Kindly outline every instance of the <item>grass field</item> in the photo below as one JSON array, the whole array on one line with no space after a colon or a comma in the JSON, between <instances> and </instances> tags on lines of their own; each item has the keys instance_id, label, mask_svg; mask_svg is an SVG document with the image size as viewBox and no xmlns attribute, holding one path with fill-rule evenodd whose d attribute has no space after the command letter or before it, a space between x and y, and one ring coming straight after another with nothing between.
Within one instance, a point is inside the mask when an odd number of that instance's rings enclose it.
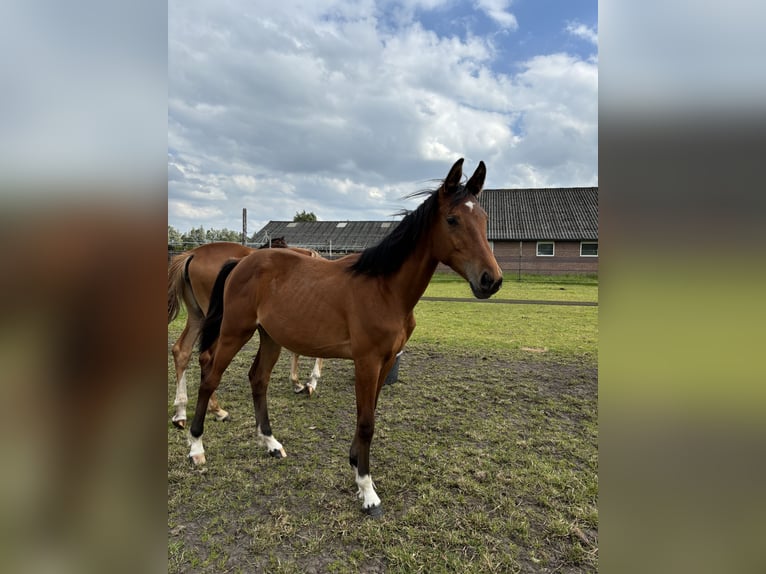
<instances>
[{"instance_id":1,"label":"grass field","mask_svg":"<svg viewBox=\"0 0 766 574\"><path fill-rule=\"evenodd\" d=\"M519 281L514 274L505 273L503 288L492 298L496 299L506 299L598 302L598 282L596 278L584 276L538 276L523 275ZM473 298L470 288L466 281L456 274L450 273L441 273L435 275L424 295L428 297L456 297Z\"/></svg>"},{"instance_id":2,"label":"grass field","mask_svg":"<svg viewBox=\"0 0 766 574\"><path fill-rule=\"evenodd\" d=\"M419 324L402 357L399 381L381 392L371 456L372 474L386 514L379 521L363 517L347 455L355 424L352 362L327 359L317 396L294 395L288 380L290 353L284 352L274 371L268 395L273 430L289 457L275 461L257 446L247 373L256 343L251 341L228 368L219 392L222 405L233 414L230 423L207 422L205 437L208 464L197 470L188 465L186 436L169 423L175 387L171 356L168 361L168 571L181 572L597 572L598 521L597 396L597 308L530 305L495 305L422 301L414 310ZM565 284L565 291L524 280L530 300L569 295L566 289L582 289L574 300L596 300L597 284ZM436 276L426 295L463 297L453 291L463 286L450 276ZM195 360L190 371L190 408L195 404L199 373ZM498 295L520 300L514 281L508 280ZM184 326L181 317L168 327L169 348ZM301 360L302 376L308 376L310 360Z\"/></svg>"}]
</instances>

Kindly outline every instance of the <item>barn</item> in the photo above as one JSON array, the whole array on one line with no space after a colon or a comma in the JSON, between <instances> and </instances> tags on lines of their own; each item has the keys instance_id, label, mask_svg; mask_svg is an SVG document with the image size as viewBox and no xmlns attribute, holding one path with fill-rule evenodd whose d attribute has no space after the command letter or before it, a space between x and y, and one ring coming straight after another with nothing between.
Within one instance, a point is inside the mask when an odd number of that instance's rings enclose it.
<instances>
[{"instance_id":1,"label":"barn","mask_svg":"<svg viewBox=\"0 0 766 574\"><path fill-rule=\"evenodd\" d=\"M271 221L252 237L251 243L256 246L267 244L270 240L283 237L286 243L292 247L302 247L316 250L326 257L333 257L361 251L376 244L398 225L398 221L319 221L303 222Z\"/></svg>"},{"instance_id":2,"label":"barn","mask_svg":"<svg viewBox=\"0 0 766 574\"><path fill-rule=\"evenodd\" d=\"M485 189L480 196L480 202L489 215L488 238L498 261L504 271L531 274L598 274L598 187L565 188ZM398 225L398 221L325 221L305 222L271 221L252 237L252 245L262 245L282 236L289 245L314 249L328 257L335 257L362 250L376 244Z\"/></svg>"},{"instance_id":3,"label":"barn","mask_svg":"<svg viewBox=\"0 0 766 574\"><path fill-rule=\"evenodd\" d=\"M480 202L489 215L488 238L492 243L495 256L504 271L538 274L598 274L598 187L593 187L565 188L487 189L480 196Z\"/></svg>"}]
</instances>

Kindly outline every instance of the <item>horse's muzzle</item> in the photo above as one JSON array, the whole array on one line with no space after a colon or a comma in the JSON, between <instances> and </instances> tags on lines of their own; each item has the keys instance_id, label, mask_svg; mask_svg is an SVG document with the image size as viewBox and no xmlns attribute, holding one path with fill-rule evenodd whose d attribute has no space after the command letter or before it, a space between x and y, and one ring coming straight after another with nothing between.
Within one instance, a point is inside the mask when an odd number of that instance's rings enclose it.
<instances>
[{"instance_id":1,"label":"horse's muzzle","mask_svg":"<svg viewBox=\"0 0 766 574\"><path fill-rule=\"evenodd\" d=\"M502 284L503 280L502 276L495 278L487 272L485 271L482 275L478 286L471 282L469 282L474 296L479 299L487 299L498 291Z\"/></svg>"}]
</instances>

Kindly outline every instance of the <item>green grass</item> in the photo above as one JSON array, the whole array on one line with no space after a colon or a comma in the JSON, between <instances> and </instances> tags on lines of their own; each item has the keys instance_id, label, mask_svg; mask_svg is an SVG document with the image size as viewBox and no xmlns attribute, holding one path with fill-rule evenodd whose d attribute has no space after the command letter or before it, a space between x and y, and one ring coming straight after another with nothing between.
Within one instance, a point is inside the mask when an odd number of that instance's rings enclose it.
<instances>
[{"instance_id":1,"label":"green grass","mask_svg":"<svg viewBox=\"0 0 766 574\"><path fill-rule=\"evenodd\" d=\"M417 325L409 344L425 343L454 351L488 354L501 352L510 358L519 359L521 355L535 352L549 353L558 359L596 360L598 336L597 322L598 307L530 305L496 305L469 303L422 301L414 309Z\"/></svg>"},{"instance_id":2,"label":"green grass","mask_svg":"<svg viewBox=\"0 0 766 574\"><path fill-rule=\"evenodd\" d=\"M520 282L515 275L506 273L503 285L499 292L492 297L496 299L513 299L559 301L576 301L593 302L598 301L598 280L588 276L539 276L523 275ZM452 273L436 273L424 295L428 297L454 297L473 298L470 288L466 281L456 274Z\"/></svg>"},{"instance_id":3,"label":"green grass","mask_svg":"<svg viewBox=\"0 0 766 574\"><path fill-rule=\"evenodd\" d=\"M596 307L577 307L421 302L415 312L419 323L403 357L398 383L384 388L379 402L371 456L372 474L386 513L379 521L363 518L347 456L355 424L352 362L327 359L317 396L294 395L288 380L289 354L284 352L275 369L269 391L269 408L274 432L289 454L285 460L273 460L254 443L255 427L247 375L256 343L248 343L226 372L219 393L222 405L232 413L233 420L222 424L208 419L204 436L208 463L203 470L188 465L186 436L169 423L175 386L171 357L168 362L168 568L169 572L597 572L598 515ZM189 372L190 414L196 399L199 374L196 358ZM183 317L169 325L169 347L181 331ZM307 376L311 361L302 359L302 376Z\"/></svg>"}]
</instances>

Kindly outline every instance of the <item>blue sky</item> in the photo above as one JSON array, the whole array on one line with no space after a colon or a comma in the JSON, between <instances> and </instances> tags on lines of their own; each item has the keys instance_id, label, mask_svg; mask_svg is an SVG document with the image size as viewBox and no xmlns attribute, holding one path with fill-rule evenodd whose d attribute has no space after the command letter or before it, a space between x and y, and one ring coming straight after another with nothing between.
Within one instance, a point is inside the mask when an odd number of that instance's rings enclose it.
<instances>
[{"instance_id":1,"label":"blue sky","mask_svg":"<svg viewBox=\"0 0 766 574\"><path fill-rule=\"evenodd\" d=\"M168 223L183 232L193 227L240 229L242 208L248 208L248 230L252 234L270 220L290 220L296 211L313 211L320 220L388 219L397 211L417 205L401 198L444 177L455 159L466 157L465 171L472 172L480 159L488 165L487 187L597 186L598 27L596 2L535 0L475 0L471 2L428 0L362 1L354 0L284 0L280 2L239 0L218 3L172 0L169 4L168 46Z\"/></svg>"}]
</instances>

